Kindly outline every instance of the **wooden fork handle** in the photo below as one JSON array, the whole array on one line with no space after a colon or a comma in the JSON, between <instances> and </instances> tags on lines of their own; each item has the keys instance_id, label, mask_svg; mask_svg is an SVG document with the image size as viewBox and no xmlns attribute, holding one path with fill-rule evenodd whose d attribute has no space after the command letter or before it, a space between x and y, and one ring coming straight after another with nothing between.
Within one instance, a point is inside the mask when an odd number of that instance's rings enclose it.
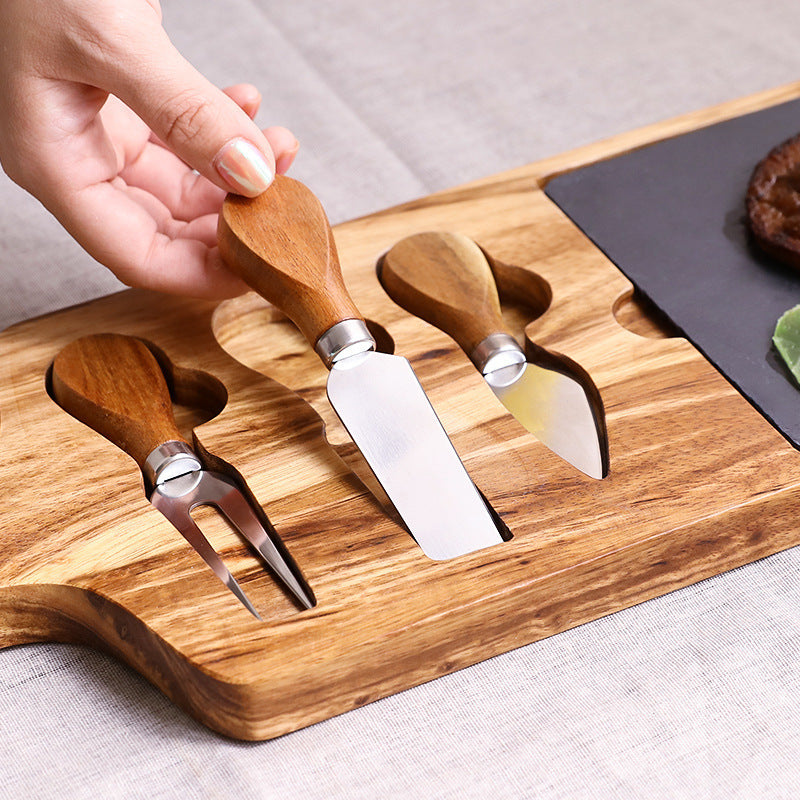
<instances>
[{"instance_id":1,"label":"wooden fork handle","mask_svg":"<svg viewBox=\"0 0 800 800\"><path fill-rule=\"evenodd\" d=\"M148 455L165 442L176 441L187 443L178 430L174 419L170 394L164 375L156 359L144 343L135 338L116 334L98 334L72 341L55 358L52 371L52 386L55 399L64 410L111 441L134 458L143 469Z\"/></svg>"}]
</instances>

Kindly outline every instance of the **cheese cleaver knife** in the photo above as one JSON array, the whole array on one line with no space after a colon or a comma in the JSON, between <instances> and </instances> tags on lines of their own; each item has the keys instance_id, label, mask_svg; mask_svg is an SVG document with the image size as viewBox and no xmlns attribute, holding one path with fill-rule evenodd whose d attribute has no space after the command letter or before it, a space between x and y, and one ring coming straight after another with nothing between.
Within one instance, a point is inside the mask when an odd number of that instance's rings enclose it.
<instances>
[{"instance_id":1,"label":"cheese cleaver knife","mask_svg":"<svg viewBox=\"0 0 800 800\"><path fill-rule=\"evenodd\" d=\"M487 506L466 471L406 358L375 351L376 343L344 285L330 225L318 199L301 182L279 175L268 190L254 200L229 194L220 213L218 233L220 251L228 266L255 290L291 318L329 369L327 388L329 401L413 537L427 556L437 560L453 558L503 541Z\"/></svg>"},{"instance_id":2,"label":"cheese cleaver knife","mask_svg":"<svg viewBox=\"0 0 800 800\"><path fill-rule=\"evenodd\" d=\"M556 370L528 362L524 350L508 331L503 321L494 277L484 253L474 241L460 234L427 232L407 237L392 247L381 260L380 280L390 297L404 309L439 328L456 340L481 373L498 398L526 429L556 454L589 476L598 479L604 477L605 441L588 396L578 381Z\"/></svg>"}]
</instances>

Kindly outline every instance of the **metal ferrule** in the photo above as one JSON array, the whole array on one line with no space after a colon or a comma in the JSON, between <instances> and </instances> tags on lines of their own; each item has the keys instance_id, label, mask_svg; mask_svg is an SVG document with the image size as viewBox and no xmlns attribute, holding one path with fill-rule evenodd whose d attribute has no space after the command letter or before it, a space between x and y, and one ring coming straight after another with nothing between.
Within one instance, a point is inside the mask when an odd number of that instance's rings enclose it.
<instances>
[{"instance_id":1,"label":"metal ferrule","mask_svg":"<svg viewBox=\"0 0 800 800\"><path fill-rule=\"evenodd\" d=\"M186 443L179 441L168 441L154 449L148 456L144 465L144 474L153 486L158 486L167 481L202 469L202 465L193 451Z\"/></svg>"},{"instance_id":2,"label":"metal ferrule","mask_svg":"<svg viewBox=\"0 0 800 800\"><path fill-rule=\"evenodd\" d=\"M359 319L347 319L335 324L320 336L315 345L315 349L329 370L338 361L354 355L376 349L376 343L363 320Z\"/></svg>"},{"instance_id":3,"label":"metal ferrule","mask_svg":"<svg viewBox=\"0 0 800 800\"><path fill-rule=\"evenodd\" d=\"M505 333L492 333L477 345L470 356L473 363L482 374L486 375L501 368L525 363L526 359L524 352L516 339Z\"/></svg>"}]
</instances>

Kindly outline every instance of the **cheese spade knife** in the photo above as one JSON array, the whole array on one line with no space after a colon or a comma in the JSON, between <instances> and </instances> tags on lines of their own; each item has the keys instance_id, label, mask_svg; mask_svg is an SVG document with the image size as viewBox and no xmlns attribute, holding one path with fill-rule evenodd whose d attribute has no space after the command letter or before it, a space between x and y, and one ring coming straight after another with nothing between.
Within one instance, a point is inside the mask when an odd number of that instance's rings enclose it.
<instances>
[{"instance_id":1,"label":"cheese spade knife","mask_svg":"<svg viewBox=\"0 0 800 800\"><path fill-rule=\"evenodd\" d=\"M579 382L555 370L527 362L524 351L503 322L494 276L483 252L469 237L452 233L426 232L407 237L393 246L381 259L380 280L390 297L403 308L442 330L453 338L470 358L499 399L524 427L555 453L591 477L601 479L604 475L604 445L590 400Z\"/></svg>"},{"instance_id":2,"label":"cheese spade knife","mask_svg":"<svg viewBox=\"0 0 800 800\"><path fill-rule=\"evenodd\" d=\"M229 194L220 215L218 233L220 251L228 266L255 290L291 318L329 369L327 388L329 401L412 535L426 555L434 559L453 558L503 541L485 504L466 471L406 358L379 352L363 318L345 289L330 225L318 199L302 183L279 175L267 191L253 200Z\"/></svg>"},{"instance_id":3,"label":"cheese spade knife","mask_svg":"<svg viewBox=\"0 0 800 800\"><path fill-rule=\"evenodd\" d=\"M218 577L256 618L260 616L222 560L191 517L191 510L202 505L215 506L256 549L275 576L307 610L315 605L314 596L297 567L276 543L277 536L267 521L267 527L262 523L237 485L225 475L204 469L201 462L175 425L169 388L157 360L143 342L132 337L115 334L95 334L73 341L56 356L52 370L52 386L55 399L63 409L122 449L136 461L147 479L148 499L175 527Z\"/></svg>"}]
</instances>

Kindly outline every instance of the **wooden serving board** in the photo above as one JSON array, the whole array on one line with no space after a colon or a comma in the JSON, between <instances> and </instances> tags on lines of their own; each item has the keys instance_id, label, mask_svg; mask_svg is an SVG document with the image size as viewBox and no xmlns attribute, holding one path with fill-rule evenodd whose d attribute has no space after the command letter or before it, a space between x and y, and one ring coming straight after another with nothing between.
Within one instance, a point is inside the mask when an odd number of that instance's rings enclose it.
<instances>
[{"instance_id":1,"label":"wooden serving board","mask_svg":"<svg viewBox=\"0 0 800 800\"><path fill-rule=\"evenodd\" d=\"M372 480L324 398L325 369L290 322L253 294L216 305L131 290L15 326L0 335L0 482L5 500L0 511L0 646L48 640L86 643L112 653L138 670L191 714L223 734L245 739L269 739L799 543L800 456L687 341L669 336L633 295L631 284L544 195L542 188L550 176L684 131L800 95L799 84L649 128L339 226L334 230L348 287L365 316L382 327L381 345L409 357L472 477L513 533L511 541L448 562L430 561L365 486ZM96 331L139 335L158 349L173 370L180 419L214 466L243 476L308 579L319 603L312 611L298 611L237 536L209 514L200 523L265 619L259 623L239 604L144 496L141 473L130 457L58 408L47 392L47 372L56 354L73 339ZM404 312L387 298L376 277L376 260L400 238L425 230L451 230L473 237L494 259L510 325L530 340L581 365L602 395L610 452L610 474L602 482L587 478L554 456L508 416L462 352L441 332Z\"/></svg>"}]
</instances>

